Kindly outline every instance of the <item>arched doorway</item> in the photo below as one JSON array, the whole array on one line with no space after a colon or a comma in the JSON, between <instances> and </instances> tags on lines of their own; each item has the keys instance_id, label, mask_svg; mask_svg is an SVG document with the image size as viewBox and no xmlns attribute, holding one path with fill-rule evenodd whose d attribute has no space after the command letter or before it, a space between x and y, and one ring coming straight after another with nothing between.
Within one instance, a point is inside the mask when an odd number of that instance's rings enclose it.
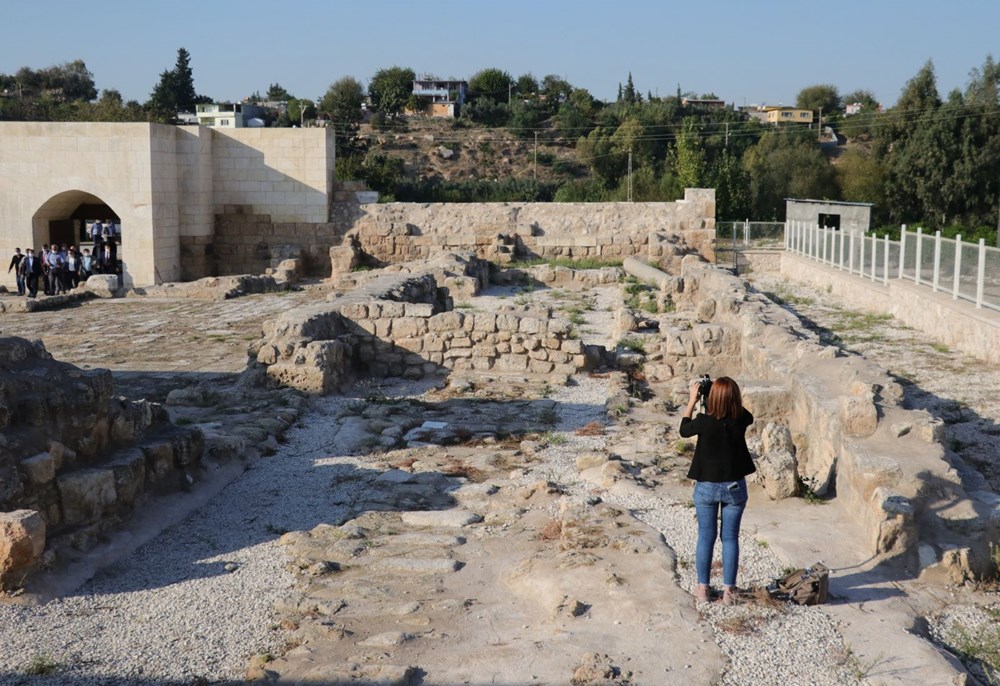
<instances>
[{"instance_id":1,"label":"arched doorway","mask_svg":"<svg viewBox=\"0 0 1000 686\"><path fill-rule=\"evenodd\" d=\"M121 238L121 222L117 213L100 198L84 191L74 190L57 194L44 203L33 215L33 243L40 244L63 243L82 246L90 242L89 227L94 221L113 222L118 228L119 241Z\"/></svg>"},{"instance_id":2,"label":"arched doorway","mask_svg":"<svg viewBox=\"0 0 1000 686\"><path fill-rule=\"evenodd\" d=\"M94 251L95 245L90 233L91 226L97 221L114 228L107 231L108 238L102 240L112 248L112 259L108 260L106 270L112 273L122 274L121 249L124 234L120 217L107 203L97 196L80 190L71 190L57 194L41 205L32 217L32 246L38 248L53 244L74 246L81 252L85 250ZM96 263L98 258L95 250L94 258ZM113 231L113 243L110 237Z\"/></svg>"}]
</instances>

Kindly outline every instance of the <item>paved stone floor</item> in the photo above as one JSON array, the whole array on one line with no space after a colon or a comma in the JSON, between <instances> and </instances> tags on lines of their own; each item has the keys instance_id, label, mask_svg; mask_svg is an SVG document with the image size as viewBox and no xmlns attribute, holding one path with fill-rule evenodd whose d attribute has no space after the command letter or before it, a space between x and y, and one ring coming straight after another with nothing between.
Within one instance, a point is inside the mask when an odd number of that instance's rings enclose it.
<instances>
[{"instance_id":1,"label":"paved stone floor","mask_svg":"<svg viewBox=\"0 0 1000 686\"><path fill-rule=\"evenodd\" d=\"M138 297L104 300L95 299L62 309L0 314L0 336L16 336L41 339L54 358L85 368L106 368L113 371L119 394L162 401L179 375L238 374L246 367L246 345L260 335L262 323L285 310L326 295L319 287L307 287L301 291L250 295L225 301L209 301L194 299L161 299Z\"/></svg>"}]
</instances>

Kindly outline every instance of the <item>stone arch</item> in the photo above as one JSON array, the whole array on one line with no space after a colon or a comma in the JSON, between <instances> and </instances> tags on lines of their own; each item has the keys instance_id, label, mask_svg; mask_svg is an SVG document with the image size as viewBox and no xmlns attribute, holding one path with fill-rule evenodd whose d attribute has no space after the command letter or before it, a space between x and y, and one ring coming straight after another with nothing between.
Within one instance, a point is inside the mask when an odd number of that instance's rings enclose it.
<instances>
[{"instance_id":1,"label":"stone arch","mask_svg":"<svg viewBox=\"0 0 1000 686\"><path fill-rule=\"evenodd\" d=\"M36 248L43 243L60 242L70 242L81 245L90 241L89 237L84 233L89 222L95 219L111 219L120 223L121 217L108 203L96 195L82 190L68 190L53 195L36 210L32 217L32 244ZM66 233L68 229L73 231L72 235Z\"/></svg>"}]
</instances>

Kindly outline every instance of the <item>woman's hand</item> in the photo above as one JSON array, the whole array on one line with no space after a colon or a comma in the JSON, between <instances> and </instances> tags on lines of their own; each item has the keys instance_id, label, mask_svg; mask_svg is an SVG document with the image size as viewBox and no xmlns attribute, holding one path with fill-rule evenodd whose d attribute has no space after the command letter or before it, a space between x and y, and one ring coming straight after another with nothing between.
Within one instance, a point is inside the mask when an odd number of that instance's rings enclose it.
<instances>
[{"instance_id":1,"label":"woman's hand","mask_svg":"<svg viewBox=\"0 0 1000 686\"><path fill-rule=\"evenodd\" d=\"M700 382L696 380L690 387L689 398L687 406L684 415L687 419L692 417L698 401Z\"/></svg>"}]
</instances>

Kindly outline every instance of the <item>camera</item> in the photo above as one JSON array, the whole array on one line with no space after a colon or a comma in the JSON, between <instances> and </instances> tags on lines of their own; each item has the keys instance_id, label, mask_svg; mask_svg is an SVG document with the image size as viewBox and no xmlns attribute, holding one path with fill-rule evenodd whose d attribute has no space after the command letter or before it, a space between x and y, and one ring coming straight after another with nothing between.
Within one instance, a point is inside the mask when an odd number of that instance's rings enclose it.
<instances>
[{"instance_id":1,"label":"camera","mask_svg":"<svg viewBox=\"0 0 1000 686\"><path fill-rule=\"evenodd\" d=\"M708 398L713 382L708 374L704 374L698 381L698 396L703 410L707 408Z\"/></svg>"}]
</instances>

